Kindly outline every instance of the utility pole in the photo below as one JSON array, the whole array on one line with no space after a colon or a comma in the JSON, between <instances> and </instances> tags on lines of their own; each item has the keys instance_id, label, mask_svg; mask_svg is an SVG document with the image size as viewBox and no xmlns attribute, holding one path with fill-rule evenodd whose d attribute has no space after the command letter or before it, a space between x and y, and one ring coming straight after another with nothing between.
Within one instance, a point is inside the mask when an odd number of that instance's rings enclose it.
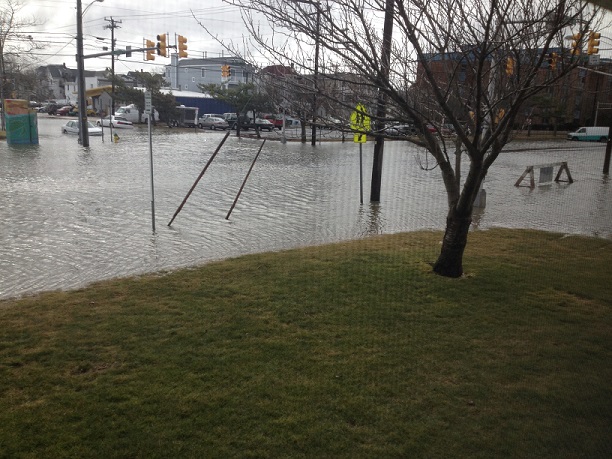
<instances>
[{"instance_id":1,"label":"utility pole","mask_svg":"<svg viewBox=\"0 0 612 459\"><path fill-rule=\"evenodd\" d=\"M114 29L121 28L116 24L121 24L122 21L115 21L112 16L108 20L105 16L104 20L110 23L106 26L104 28L111 30L111 65L112 79L111 83L112 87L111 93L111 111L110 116L114 116L115 86L115 56L114 52L115 50L115 46ZM112 138L112 123L109 122L111 131L111 140Z\"/></svg>"},{"instance_id":2,"label":"utility pole","mask_svg":"<svg viewBox=\"0 0 612 459\"><path fill-rule=\"evenodd\" d=\"M78 93L79 115L79 138L80 142L83 147L89 147L89 136L87 118L87 111L85 93L84 61L83 50L82 10L82 4L81 0L77 0L77 53L78 75Z\"/></svg>"},{"instance_id":3,"label":"utility pole","mask_svg":"<svg viewBox=\"0 0 612 459\"><path fill-rule=\"evenodd\" d=\"M315 45L314 68L314 73L313 80L314 85L313 102L313 112L311 138L311 145L316 146L317 113L318 111L317 103L318 91L318 71L319 59L320 37L321 6L319 2L313 2L317 9L316 16L316 32Z\"/></svg>"},{"instance_id":4,"label":"utility pole","mask_svg":"<svg viewBox=\"0 0 612 459\"><path fill-rule=\"evenodd\" d=\"M386 113L386 97L383 90L379 88L376 117L377 130L376 139L374 150L370 200L373 202L379 202L382 182L382 170L384 147L384 132ZM381 71L383 74L381 79L385 85L388 81L390 70L390 64L394 8L394 0L386 0L381 59Z\"/></svg>"},{"instance_id":5,"label":"utility pole","mask_svg":"<svg viewBox=\"0 0 612 459\"><path fill-rule=\"evenodd\" d=\"M4 52L4 48L0 52L0 102L2 105L2 110L0 113L0 130L3 131L5 130L5 114L6 110L4 106L5 104L4 89L5 75ZM2 24L0 21L0 37L3 36Z\"/></svg>"}]
</instances>

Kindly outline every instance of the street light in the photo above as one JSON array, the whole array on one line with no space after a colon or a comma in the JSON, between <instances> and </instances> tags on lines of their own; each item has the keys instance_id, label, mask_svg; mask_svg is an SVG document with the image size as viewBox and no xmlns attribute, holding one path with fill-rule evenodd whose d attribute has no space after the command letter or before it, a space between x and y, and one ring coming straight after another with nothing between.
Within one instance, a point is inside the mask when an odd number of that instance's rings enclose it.
<instances>
[{"instance_id":1,"label":"street light","mask_svg":"<svg viewBox=\"0 0 612 459\"><path fill-rule=\"evenodd\" d=\"M94 3L99 2L101 3L105 1L103 0L93 0L90 4L86 6L82 13L83 17L88 10Z\"/></svg>"},{"instance_id":2,"label":"street light","mask_svg":"<svg viewBox=\"0 0 612 459\"><path fill-rule=\"evenodd\" d=\"M87 111L85 93L84 61L83 48L83 33L82 20L85 13L95 2L102 2L105 0L94 0L93 2L86 6L85 10L82 10L82 4L81 0L77 0L77 53L78 77L78 94L79 116L79 141L83 147L89 147L89 139L87 117Z\"/></svg>"}]
</instances>

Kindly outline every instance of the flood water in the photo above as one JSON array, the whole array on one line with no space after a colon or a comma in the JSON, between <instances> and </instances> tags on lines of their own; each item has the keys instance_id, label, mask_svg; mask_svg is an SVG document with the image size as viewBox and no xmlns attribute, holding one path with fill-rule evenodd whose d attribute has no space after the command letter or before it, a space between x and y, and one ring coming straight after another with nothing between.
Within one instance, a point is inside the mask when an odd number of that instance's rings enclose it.
<instances>
[{"instance_id":1,"label":"flood water","mask_svg":"<svg viewBox=\"0 0 612 459\"><path fill-rule=\"evenodd\" d=\"M388 142L385 147L383 185L380 205L369 204L373 142L363 145L364 205L360 204L359 167L359 146L350 142L325 142L313 147L308 143L267 141L229 220L225 218L262 141L230 136L170 228L166 226L225 134L221 132L193 131L159 128L153 134L156 231L152 231L151 193L148 138L146 127L119 132L120 142L112 144L107 131L105 139L91 136L89 149L80 148L75 137L59 133L65 119L50 119L45 115L39 117L40 146L11 146L0 143L0 255L0 299L47 290L77 288L98 280L185 267L243 254L284 249L407 231L445 228L446 197L438 169L424 171L421 166L434 166L431 157L406 142ZM488 205L475 216L474 230L496 227L531 228L612 239L612 184L602 173L605 145L568 142L534 143L511 143L492 168L485 183ZM528 165L567 161L575 182L544 185L533 190L513 185Z\"/></svg>"}]
</instances>

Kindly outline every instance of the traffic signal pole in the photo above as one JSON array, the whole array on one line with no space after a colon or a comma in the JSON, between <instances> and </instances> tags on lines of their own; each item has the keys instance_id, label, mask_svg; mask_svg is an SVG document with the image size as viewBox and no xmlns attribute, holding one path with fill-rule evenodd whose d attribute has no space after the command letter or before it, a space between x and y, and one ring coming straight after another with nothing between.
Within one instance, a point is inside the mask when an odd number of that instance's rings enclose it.
<instances>
[{"instance_id":1,"label":"traffic signal pole","mask_svg":"<svg viewBox=\"0 0 612 459\"><path fill-rule=\"evenodd\" d=\"M157 46L153 46L149 47L126 49L122 49L111 51L102 52L83 56L84 59L94 58L98 57L114 55L116 56L130 53L135 52L157 51Z\"/></svg>"}]
</instances>

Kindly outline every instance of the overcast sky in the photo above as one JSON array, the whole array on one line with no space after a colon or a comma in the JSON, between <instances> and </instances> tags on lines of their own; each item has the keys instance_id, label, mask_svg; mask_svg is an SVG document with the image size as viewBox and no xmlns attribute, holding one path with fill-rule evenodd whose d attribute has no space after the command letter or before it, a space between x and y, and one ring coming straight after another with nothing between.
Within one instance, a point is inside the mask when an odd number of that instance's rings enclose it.
<instances>
[{"instance_id":1,"label":"overcast sky","mask_svg":"<svg viewBox=\"0 0 612 459\"><path fill-rule=\"evenodd\" d=\"M187 36L189 57L219 56L223 48L197 23L192 14L209 29L216 32L225 41L240 43L245 32L238 8L216 0L105 0L101 3L95 2L86 11L83 22L85 55L101 52L104 45L110 47L111 30L104 27L110 24L104 18L121 22L115 30L116 47L120 49L130 45L134 48L142 48L145 37L155 42L157 34L169 33L168 44L175 44L175 34ZM67 67L76 68L76 0L26 0L27 4L22 11L21 17L35 15L45 23L29 31L37 41L45 43L46 49L38 51L38 65L65 63ZM158 71L162 66L170 63L170 59L156 56L155 61L145 61L141 51L128 58L122 56L115 59L115 72L122 73L132 70ZM95 59L86 59L86 70L103 70L111 65L110 57ZM83 0L84 10L93 0Z\"/></svg>"},{"instance_id":2,"label":"overcast sky","mask_svg":"<svg viewBox=\"0 0 612 459\"><path fill-rule=\"evenodd\" d=\"M189 57L219 57L223 49L198 23L194 17L226 43L242 44L246 31L241 19L239 9L220 0L105 0L101 3L90 0L83 0L83 10L90 5L84 16L84 51L85 55L101 52L104 45L110 47L111 30L104 28L110 24L104 18L120 21L119 28L115 29L116 47L122 50L129 44L134 48L142 48L145 37L155 42L158 33L169 33L168 44L175 44L175 33L187 37ZM65 63L69 68L76 68L76 0L24 0L27 6L21 11L22 18L34 14L45 23L29 32L38 41L46 44L46 49L37 52L37 65ZM129 58L122 56L115 59L115 69L117 73L124 73L131 70L162 71L163 66L170 63L170 59L157 56L155 61L145 61L142 51ZM85 60L87 70L103 70L112 65L109 57ZM603 30L600 48L602 57L611 57L612 33L608 30ZM606 26L611 19L608 13L606 20Z\"/></svg>"}]
</instances>

